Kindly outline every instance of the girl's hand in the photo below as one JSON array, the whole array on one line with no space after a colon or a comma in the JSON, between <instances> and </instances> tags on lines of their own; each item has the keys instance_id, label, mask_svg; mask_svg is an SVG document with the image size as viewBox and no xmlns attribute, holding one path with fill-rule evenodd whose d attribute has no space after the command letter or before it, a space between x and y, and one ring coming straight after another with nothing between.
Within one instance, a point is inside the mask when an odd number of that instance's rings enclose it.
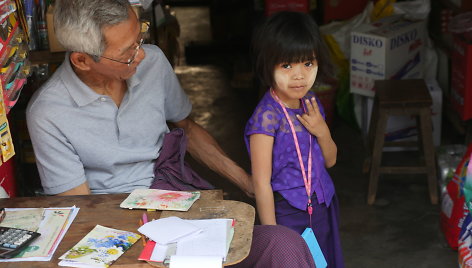
<instances>
[{"instance_id":1,"label":"girl's hand","mask_svg":"<svg viewBox=\"0 0 472 268\"><path fill-rule=\"evenodd\" d=\"M306 99L305 102L307 109L306 113L301 115L296 115L298 119L309 132L313 135L318 138L323 137L330 134L329 129L321 113L320 113L318 104L315 98L313 97L310 99L312 100Z\"/></svg>"}]
</instances>

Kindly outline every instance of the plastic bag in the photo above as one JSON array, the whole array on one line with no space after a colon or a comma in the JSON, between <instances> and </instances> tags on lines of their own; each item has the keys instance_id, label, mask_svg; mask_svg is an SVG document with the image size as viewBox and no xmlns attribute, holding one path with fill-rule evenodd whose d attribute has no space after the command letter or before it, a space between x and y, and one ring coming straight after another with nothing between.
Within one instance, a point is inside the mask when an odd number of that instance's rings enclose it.
<instances>
[{"instance_id":1,"label":"plastic bag","mask_svg":"<svg viewBox=\"0 0 472 268\"><path fill-rule=\"evenodd\" d=\"M468 209L467 217L464 220L462 224L458 242L458 257L459 267L464 268L472 268L472 217L471 213L472 209L472 165L468 165L467 169L466 178L463 188L465 199L465 203ZM470 154L469 157L470 160Z\"/></svg>"},{"instance_id":2,"label":"plastic bag","mask_svg":"<svg viewBox=\"0 0 472 268\"><path fill-rule=\"evenodd\" d=\"M411 19L427 19L430 13L431 7L430 1L428 0L417 0L415 1L405 1L399 2L394 4L394 14L404 14L406 18Z\"/></svg>"},{"instance_id":3,"label":"plastic bag","mask_svg":"<svg viewBox=\"0 0 472 268\"><path fill-rule=\"evenodd\" d=\"M460 162L455 171L452 180L447 184L446 191L442 193L441 199L442 197L440 216L440 221L441 229L444 234L449 245L452 249L457 250L458 247L459 235L461 231L462 224L465 218L470 213L465 202L463 187L466 179L469 162L472 151L472 144L469 144L467 151Z\"/></svg>"},{"instance_id":4,"label":"plastic bag","mask_svg":"<svg viewBox=\"0 0 472 268\"><path fill-rule=\"evenodd\" d=\"M452 18L451 19L448 25L448 30L453 33L458 34L462 34L465 39L468 40L472 40L472 10L471 12L467 12L463 13L457 15Z\"/></svg>"},{"instance_id":5,"label":"plastic bag","mask_svg":"<svg viewBox=\"0 0 472 268\"><path fill-rule=\"evenodd\" d=\"M459 267L462 268L472 268L472 253L471 249L472 243L472 218L470 214L465 218L465 219L461 229L459 243L458 252L459 250L458 259Z\"/></svg>"}]
</instances>

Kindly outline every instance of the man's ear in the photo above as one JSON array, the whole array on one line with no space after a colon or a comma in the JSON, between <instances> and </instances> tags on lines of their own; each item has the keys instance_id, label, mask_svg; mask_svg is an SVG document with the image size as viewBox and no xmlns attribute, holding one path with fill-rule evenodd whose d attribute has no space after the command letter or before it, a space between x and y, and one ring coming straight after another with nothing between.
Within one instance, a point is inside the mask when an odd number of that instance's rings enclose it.
<instances>
[{"instance_id":1,"label":"man's ear","mask_svg":"<svg viewBox=\"0 0 472 268\"><path fill-rule=\"evenodd\" d=\"M95 63L95 62L92 57L85 53L79 52L72 52L70 55L70 61L73 66L78 69L83 71L87 71L91 69L90 65Z\"/></svg>"}]
</instances>

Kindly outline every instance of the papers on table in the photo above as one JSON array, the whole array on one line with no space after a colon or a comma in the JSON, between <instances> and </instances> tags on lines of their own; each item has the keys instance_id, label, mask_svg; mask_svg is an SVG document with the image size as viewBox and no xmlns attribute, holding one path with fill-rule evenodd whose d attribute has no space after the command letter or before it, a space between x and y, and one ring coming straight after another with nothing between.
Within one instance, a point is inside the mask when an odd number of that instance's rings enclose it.
<instances>
[{"instance_id":1,"label":"papers on table","mask_svg":"<svg viewBox=\"0 0 472 268\"><path fill-rule=\"evenodd\" d=\"M234 219L215 219L193 220L186 220L175 217L169 217L149 222L138 229L139 232L153 240L148 242L143 250L139 259L154 262L164 262L174 255L185 257L176 259L178 263L184 263L194 257L192 260L198 262L199 257L204 256L213 258L206 258L205 260L215 259L219 261L220 268L223 260L225 260L229 250L230 244L234 234Z\"/></svg>"},{"instance_id":2,"label":"papers on table","mask_svg":"<svg viewBox=\"0 0 472 268\"><path fill-rule=\"evenodd\" d=\"M79 267L108 267L115 261L138 240L140 239L140 235L132 232L124 231L105 227L97 224L90 232L71 249L59 258L62 260L59 264L60 266Z\"/></svg>"},{"instance_id":3,"label":"papers on table","mask_svg":"<svg viewBox=\"0 0 472 268\"><path fill-rule=\"evenodd\" d=\"M45 209L43 208L19 209L21 210L11 209L6 208L6 216L2 222L1 222L0 226L5 227L9 227L16 228L25 229L36 232L38 229L43 217Z\"/></svg>"},{"instance_id":4,"label":"papers on table","mask_svg":"<svg viewBox=\"0 0 472 268\"><path fill-rule=\"evenodd\" d=\"M200 196L200 192L172 191L156 189L135 189L130 194L120 205L121 208L138 209L150 209L167 210L184 211L188 211L192 205Z\"/></svg>"},{"instance_id":5,"label":"papers on table","mask_svg":"<svg viewBox=\"0 0 472 268\"><path fill-rule=\"evenodd\" d=\"M31 230L41 233L41 235L29 245L18 255L14 258L8 259L1 259L0 262L35 261L50 261L56 249L78 213L79 208L72 206L74 207L54 208L6 208L6 217L0 225L5 226Z\"/></svg>"},{"instance_id":6,"label":"papers on table","mask_svg":"<svg viewBox=\"0 0 472 268\"><path fill-rule=\"evenodd\" d=\"M204 220L185 220L188 222L201 228L202 232L197 234L180 239L177 243L177 248L176 255L183 256L217 256L223 259L225 259L229 250L229 245L228 241L231 241L234 233L234 228L232 228L233 223L233 219L206 219Z\"/></svg>"},{"instance_id":7,"label":"papers on table","mask_svg":"<svg viewBox=\"0 0 472 268\"><path fill-rule=\"evenodd\" d=\"M222 259L216 256L182 256L174 255L170 257L170 268L186 268L190 267L195 268L221 268L222 266Z\"/></svg>"},{"instance_id":8,"label":"papers on table","mask_svg":"<svg viewBox=\"0 0 472 268\"><path fill-rule=\"evenodd\" d=\"M161 219L152 221L145 224L138 228L138 231L154 241L159 244L164 245L175 242L184 237L193 234L203 231L199 227L184 220L177 217L169 217Z\"/></svg>"}]
</instances>

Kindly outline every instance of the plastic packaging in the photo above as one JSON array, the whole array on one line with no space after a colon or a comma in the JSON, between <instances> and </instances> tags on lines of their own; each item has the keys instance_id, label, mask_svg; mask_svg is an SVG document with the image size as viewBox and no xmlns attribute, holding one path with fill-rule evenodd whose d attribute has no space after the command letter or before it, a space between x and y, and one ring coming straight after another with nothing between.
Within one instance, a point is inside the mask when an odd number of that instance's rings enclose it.
<instances>
[{"instance_id":1,"label":"plastic packaging","mask_svg":"<svg viewBox=\"0 0 472 268\"><path fill-rule=\"evenodd\" d=\"M472 10L471 12L467 12L459 14L451 18L451 19L448 25L448 30L453 33L458 34L462 34L466 40L471 41L472 41Z\"/></svg>"},{"instance_id":2,"label":"plastic packaging","mask_svg":"<svg viewBox=\"0 0 472 268\"><path fill-rule=\"evenodd\" d=\"M452 179L455 170L458 165L463 157L467 149L467 146L462 144L452 144L448 145L444 145L439 147L437 151L437 163L439 179L439 185L441 189L441 192L444 192L447 184Z\"/></svg>"}]
</instances>

